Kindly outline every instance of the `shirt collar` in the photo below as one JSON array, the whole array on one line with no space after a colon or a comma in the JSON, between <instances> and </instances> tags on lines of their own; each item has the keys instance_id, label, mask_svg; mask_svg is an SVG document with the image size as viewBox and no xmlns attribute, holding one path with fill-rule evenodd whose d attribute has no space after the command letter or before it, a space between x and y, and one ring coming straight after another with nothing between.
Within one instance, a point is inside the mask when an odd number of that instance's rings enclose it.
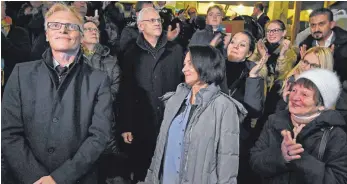
<instances>
[{"instance_id":1,"label":"shirt collar","mask_svg":"<svg viewBox=\"0 0 347 184\"><path fill-rule=\"evenodd\" d=\"M53 57L53 64L54 68L55 68L61 64ZM74 56L75 54L76 58L79 51L79 49L76 49L75 53L73 53ZM69 66L74 62L72 62L66 65L65 66L69 68Z\"/></svg>"},{"instance_id":2,"label":"shirt collar","mask_svg":"<svg viewBox=\"0 0 347 184\"><path fill-rule=\"evenodd\" d=\"M186 100L185 103L187 106L190 105L192 104L190 104L190 100L192 93L192 92L191 90L185 99Z\"/></svg>"},{"instance_id":3,"label":"shirt collar","mask_svg":"<svg viewBox=\"0 0 347 184\"><path fill-rule=\"evenodd\" d=\"M257 16L257 19L259 19L259 18L263 13L263 12Z\"/></svg>"},{"instance_id":4,"label":"shirt collar","mask_svg":"<svg viewBox=\"0 0 347 184\"><path fill-rule=\"evenodd\" d=\"M331 34L325 42L324 46L322 47L328 47L332 44L333 40L334 33L333 30ZM319 46L320 46L318 40L316 40L316 45Z\"/></svg>"}]
</instances>

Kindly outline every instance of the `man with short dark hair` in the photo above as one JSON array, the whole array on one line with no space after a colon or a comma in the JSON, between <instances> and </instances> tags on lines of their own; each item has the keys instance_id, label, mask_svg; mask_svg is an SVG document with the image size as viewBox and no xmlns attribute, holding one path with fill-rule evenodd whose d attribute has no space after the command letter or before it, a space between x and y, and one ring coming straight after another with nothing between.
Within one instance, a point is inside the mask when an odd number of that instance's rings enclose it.
<instances>
[{"instance_id":1,"label":"man with short dark hair","mask_svg":"<svg viewBox=\"0 0 347 184\"><path fill-rule=\"evenodd\" d=\"M169 41L165 33L162 29L161 19L158 13L153 7L142 9L138 16L137 25L141 33L134 44L128 47L123 58L123 78L120 89L121 93L120 122L120 130L125 143L130 144L131 149L130 158L131 163L134 174L134 182L140 180L144 180L153 155L157 137L163 116L164 106L160 98L167 92L175 91L178 84L183 81L183 75L182 71L183 65L183 49L179 45Z\"/></svg>"},{"instance_id":2,"label":"man with short dark hair","mask_svg":"<svg viewBox=\"0 0 347 184\"><path fill-rule=\"evenodd\" d=\"M334 69L340 77L341 82L347 80L347 32L339 27L336 26L336 22L333 19L333 14L330 9L325 8L321 8L313 11L310 15L309 21L310 25L311 34L300 44L301 51L303 52L314 46L327 47L331 48L333 52L334 60Z\"/></svg>"},{"instance_id":3,"label":"man with short dark hair","mask_svg":"<svg viewBox=\"0 0 347 184\"><path fill-rule=\"evenodd\" d=\"M257 21L263 29L264 31L265 25L269 20L270 20L268 16L264 13L264 5L261 3L259 2L255 4L253 10L253 14L252 14L257 20Z\"/></svg>"}]
</instances>

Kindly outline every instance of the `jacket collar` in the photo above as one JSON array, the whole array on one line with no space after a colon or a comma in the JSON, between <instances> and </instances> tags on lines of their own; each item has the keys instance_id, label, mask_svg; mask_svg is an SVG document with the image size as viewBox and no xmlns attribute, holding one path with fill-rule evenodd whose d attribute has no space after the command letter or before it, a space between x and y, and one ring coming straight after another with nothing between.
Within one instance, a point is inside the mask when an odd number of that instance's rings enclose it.
<instances>
[{"instance_id":1,"label":"jacket collar","mask_svg":"<svg viewBox=\"0 0 347 184\"><path fill-rule=\"evenodd\" d=\"M208 103L219 90L220 92L220 87L215 85L214 83L212 84L211 84L206 88L200 89L200 90L196 95L196 105L207 105ZM190 93L191 89L191 87L185 83L181 83L177 88L176 90L176 94L180 94L183 93L185 97L186 96Z\"/></svg>"},{"instance_id":2,"label":"jacket collar","mask_svg":"<svg viewBox=\"0 0 347 184\"><path fill-rule=\"evenodd\" d=\"M206 31L209 32L213 33L213 27L210 25L206 25L205 28Z\"/></svg>"},{"instance_id":3,"label":"jacket collar","mask_svg":"<svg viewBox=\"0 0 347 184\"><path fill-rule=\"evenodd\" d=\"M168 42L167 37L167 33L163 30L162 34L161 35L158 40L156 48L156 50L159 50L164 47L167 43ZM148 45L148 43L145 39L142 32L141 34L140 32L140 34L137 38L136 44L141 48L148 51L149 50L147 46L146 45L146 41Z\"/></svg>"},{"instance_id":4,"label":"jacket collar","mask_svg":"<svg viewBox=\"0 0 347 184\"><path fill-rule=\"evenodd\" d=\"M42 55L43 60L47 65L52 67L53 68L54 68L53 59L52 51L51 48L48 48ZM71 64L77 63L81 62L79 61L84 57L81 57L83 52L82 52L81 48L80 48L73 63Z\"/></svg>"}]
</instances>

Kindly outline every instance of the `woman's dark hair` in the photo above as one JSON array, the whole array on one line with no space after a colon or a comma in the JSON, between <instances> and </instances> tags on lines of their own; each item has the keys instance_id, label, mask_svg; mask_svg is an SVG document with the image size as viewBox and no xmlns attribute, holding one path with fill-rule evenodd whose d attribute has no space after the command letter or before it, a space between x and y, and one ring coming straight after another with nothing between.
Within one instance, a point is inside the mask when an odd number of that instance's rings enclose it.
<instances>
[{"instance_id":1,"label":"woman's dark hair","mask_svg":"<svg viewBox=\"0 0 347 184\"><path fill-rule=\"evenodd\" d=\"M208 84L210 84L214 83L218 86L222 81L225 75L225 60L223 56L220 52L220 51L215 48L211 46L194 45L189 47L189 49L191 56L191 60L192 64L196 70L199 75L200 80Z\"/></svg>"},{"instance_id":2,"label":"woman's dark hair","mask_svg":"<svg viewBox=\"0 0 347 184\"><path fill-rule=\"evenodd\" d=\"M210 6L207 11L207 14L213 9L215 8L219 10L221 13L223 17L224 15L224 11L222 7L218 5L212 5L214 6Z\"/></svg>"},{"instance_id":3,"label":"woman's dark hair","mask_svg":"<svg viewBox=\"0 0 347 184\"><path fill-rule=\"evenodd\" d=\"M324 102L320 92L316 85L310 80L305 78L301 78L296 81L295 81L293 86L295 85L299 85L304 87L305 88L313 90L315 92L314 96L314 100L317 106L324 106Z\"/></svg>"},{"instance_id":4,"label":"woman's dark hair","mask_svg":"<svg viewBox=\"0 0 347 184\"><path fill-rule=\"evenodd\" d=\"M272 20L266 23L265 28L267 28L271 23L275 23L279 25L282 31L286 30L286 27L284 23L282 23L284 22L278 19L274 20Z\"/></svg>"},{"instance_id":5,"label":"woman's dark hair","mask_svg":"<svg viewBox=\"0 0 347 184\"><path fill-rule=\"evenodd\" d=\"M246 35L249 39L250 44L249 49L249 51L253 53L255 49L256 40L252 34L250 32L246 31L242 31L239 33L242 33Z\"/></svg>"}]
</instances>

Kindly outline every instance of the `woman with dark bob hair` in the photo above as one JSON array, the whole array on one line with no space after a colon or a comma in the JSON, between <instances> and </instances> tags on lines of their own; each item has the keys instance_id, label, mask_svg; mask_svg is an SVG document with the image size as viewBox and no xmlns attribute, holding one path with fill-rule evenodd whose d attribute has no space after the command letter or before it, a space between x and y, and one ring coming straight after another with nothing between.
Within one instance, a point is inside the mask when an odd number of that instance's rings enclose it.
<instances>
[{"instance_id":1,"label":"woman with dark bob hair","mask_svg":"<svg viewBox=\"0 0 347 184\"><path fill-rule=\"evenodd\" d=\"M288 110L281 111L270 116L262 131L260 136L255 145L251 150L251 155L250 164L254 171L258 173L263 179L263 183L270 184L281 184L285 183L296 184L339 184L346 183L347 179L347 136L344 130L346 125L343 118L339 112L333 109L339 96L341 89L340 81L337 75L331 71L323 69L311 69L299 75L296 80L292 85L292 89L289 95Z\"/></svg>"},{"instance_id":2,"label":"woman with dark bob hair","mask_svg":"<svg viewBox=\"0 0 347 184\"><path fill-rule=\"evenodd\" d=\"M221 92L219 85L223 79L225 74L225 62L223 57L217 49L210 46L191 46L185 58L183 71L185 78L185 83L178 85L176 92L172 92L167 94L162 98L166 105L164 116L160 132L158 137L154 156L146 178L146 183L155 184L165 183L166 184L176 184L187 183L191 184L228 183L236 183L236 179L238 171L239 147L239 123L243 117L247 112L240 103Z\"/></svg>"}]
</instances>

